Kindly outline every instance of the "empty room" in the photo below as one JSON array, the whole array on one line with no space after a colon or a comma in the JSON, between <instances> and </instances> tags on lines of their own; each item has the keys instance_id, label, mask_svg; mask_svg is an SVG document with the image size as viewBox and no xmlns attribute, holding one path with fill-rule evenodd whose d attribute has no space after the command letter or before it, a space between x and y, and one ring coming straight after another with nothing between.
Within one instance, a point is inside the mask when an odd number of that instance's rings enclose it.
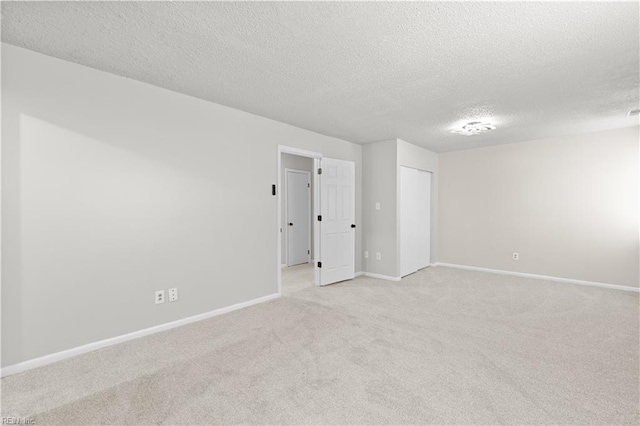
<instances>
[{"instance_id":1,"label":"empty room","mask_svg":"<svg viewBox=\"0 0 640 426\"><path fill-rule=\"evenodd\" d=\"M25 425L286 424L344 425L363 424L640 424L640 379L640 2L463 2L3 1L1 5L1 254L0 423Z\"/></svg>"}]
</instances>

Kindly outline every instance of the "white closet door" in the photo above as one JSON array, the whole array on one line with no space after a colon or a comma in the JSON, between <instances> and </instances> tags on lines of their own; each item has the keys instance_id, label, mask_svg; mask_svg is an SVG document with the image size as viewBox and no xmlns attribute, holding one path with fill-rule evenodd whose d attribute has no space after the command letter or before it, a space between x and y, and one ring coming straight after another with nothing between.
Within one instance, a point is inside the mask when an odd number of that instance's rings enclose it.
<instances>
[{"instance_id":1,"label":"white closet door","mask_svg":"<svg viewBox=\"0 0 640 426\"><path fill-rule=\"evenodd\" d=\"M417 170L405 167L401 167L400 175L401 187L400 193L401 215L400 231L401 237L401 255L400 259L401 269L401 277L417 271L415 264L416 246L416 240L414 237L415 230L417 225L416 222L417 215L414 213L415 209L416 201L414 194L417 177Z\"/></svg>"},{"instance_id":2,"label":"white closet door","mask_svg":"<svg viewBox=\"0 0 640 426\"><path fill-rule=\"evenodd\" d=\"M401 212L400 235L401 239L400 256L400 271L402 277L430 265L430 225L431 173L402 166L400 172L400 200Z\"/></svg>"},{"instance_id":3,"label":"white closet door","mask_svg":"<svg viewBox=\"0 0 640 426\"><path fill-rule=\"evenodd\" d=\"M416 211L417 215L416 219L417 225L416 231L417 267L418 270L426 267L430 265L430 214L431 186L431 173L417 169L417 193L415 194L417 207Z\"/></svg>"}]
</instances>

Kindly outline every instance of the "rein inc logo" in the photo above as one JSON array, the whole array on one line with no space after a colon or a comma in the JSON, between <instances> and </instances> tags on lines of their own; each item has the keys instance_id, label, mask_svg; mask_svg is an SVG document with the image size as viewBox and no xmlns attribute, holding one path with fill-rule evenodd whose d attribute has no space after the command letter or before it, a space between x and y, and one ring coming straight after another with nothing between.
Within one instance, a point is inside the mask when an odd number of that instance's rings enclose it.
<instances>
[{"instance_id":1,"label":"rein inc logo","mask_svg":"<svg viewBox=\"0 0 640 426\"><path fill-rule=\"evenodd\" d=\"M1 417L1 424L4 425L35 425L36 423L35 419L27 417Z\"/></svg>"}]
</instances>

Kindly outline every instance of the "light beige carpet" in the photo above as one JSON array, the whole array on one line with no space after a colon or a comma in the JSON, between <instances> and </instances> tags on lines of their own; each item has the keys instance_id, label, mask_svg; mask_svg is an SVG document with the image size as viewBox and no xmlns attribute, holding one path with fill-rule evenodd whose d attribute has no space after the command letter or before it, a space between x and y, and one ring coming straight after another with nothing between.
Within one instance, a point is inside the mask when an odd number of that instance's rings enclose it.
<instances>
[{"instance_id":1,"label":"light beige carpet","mask_svg":"<svg viewBox=\"0 0 640 426\"><path fill-rule=\"evenodd\" d=\"M312 288L314 285L314 272L313 265L310 263L284 268L282 270L282 296L291 296L298 291Z\"/></svg>"},{"instance_id":2,"label":"light beige carpet","mask_svg":"<svg viewBox=\"0 0 640 426\"><path fill-rule=\"evenodd\" d=\"M397 283L363 278L323 288L304 285L285 287L283 298L183 327L94 352L2 380L2 415L32 416L39 424L404 424L558 424L639 424L639 300L634 293L435 267L426 269ZM300 266L292 271L308 277L309 271Z\"/></svg>"}]
</instances>

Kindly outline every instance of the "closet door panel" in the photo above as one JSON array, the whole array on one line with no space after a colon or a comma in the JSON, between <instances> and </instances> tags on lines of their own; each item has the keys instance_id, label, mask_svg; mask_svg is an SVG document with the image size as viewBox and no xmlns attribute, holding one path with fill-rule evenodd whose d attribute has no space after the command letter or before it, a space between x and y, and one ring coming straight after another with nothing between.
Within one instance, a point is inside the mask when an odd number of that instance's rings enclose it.
<instances>
[{"instance_id":1,"label":"closet door panel","mask_svg":"<svg viewBox=\"0 0 640 426\"><path fill-rule=\"evenodd\" d=\"M405 276L430 265L430 221L431 173L402 166L400 172L400 240L400 275Z\"/></svg>"},{"instance_id":2,"label":"closet door panel","mask_svg":"<svg viewBox=\"0 0 640 426\"><path fill-rule=\"evenodd\" d=\"M417 270L415 266L416 262L414 258L416 254L415 251L416 247L413 235L415 231L415 198L413 195L415 182L416 170L405 167L401 167L400 176L401 183L400 196L401 211L400 234L401 241L400 260L400 275L403 276L413 273Z\"/></svg>"},{"instance_id":3,"label":"closet door panel","mask_svg":"<svg viewBox=\"0 0 640 426\"><path fill-rule=\"evenodd\" d=\"M421 170L417 170L417 193L415 194L416 200L415 220L416 224L416 246L418 255L417 258L417 269L421 269L430 265L430 230L431 214L430 210L431 190L431 173Z\"/></svg>"}]
</instances>

